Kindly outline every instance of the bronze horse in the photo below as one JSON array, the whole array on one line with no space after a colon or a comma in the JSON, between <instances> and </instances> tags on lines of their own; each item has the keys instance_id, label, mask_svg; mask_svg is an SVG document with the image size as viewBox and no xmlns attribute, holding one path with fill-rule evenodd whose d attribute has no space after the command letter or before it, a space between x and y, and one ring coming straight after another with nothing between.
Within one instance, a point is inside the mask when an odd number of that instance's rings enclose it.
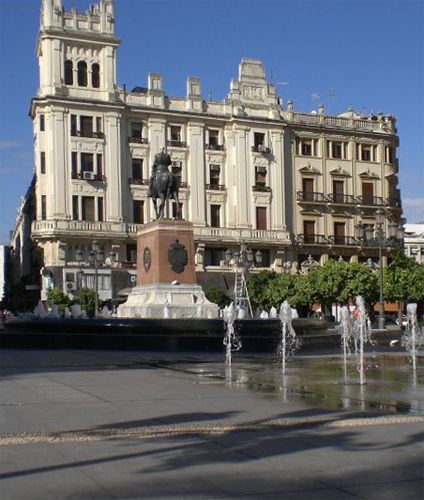
<instances>
[{"instance_id":1,"label":"bronze horse","mask_svg":"<svg viewBox=\"0 0 424 500\"><path fill-rule=\"evenodd\" d=\"M177 210L176 214L176 218L181 218L178 195L179 189L179 178L169 171L169 167L172 163L171 157L163 150L156 154L149 183L149 195L152 199L156 215L156 220L164 218L164 213L165 203L167 199L172 199L175 201ZM160 200L158 205L158 199Z\"/></svg>"}]
</instances>

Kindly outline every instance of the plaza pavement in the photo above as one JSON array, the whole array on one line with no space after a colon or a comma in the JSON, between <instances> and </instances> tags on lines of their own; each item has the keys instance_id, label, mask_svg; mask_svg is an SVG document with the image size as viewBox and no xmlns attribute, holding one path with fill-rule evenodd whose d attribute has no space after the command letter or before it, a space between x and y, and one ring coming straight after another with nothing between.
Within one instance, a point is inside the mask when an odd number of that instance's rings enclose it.
<instances>
[{"instance_id":1,"label":"plaza pavement","mask_svg":"<svg viewBox=\"0 0 424 500\"><path fill-rule=\"evenodd\" d=\"M424 417L331 411L290 400L273 397L265 391L253 391L230 384L219 378L200 377L195 371L179 369L181 361L188 363L206 358L200 354L128 352L7 350L0 352L1 367L0 496L2 500L17 499L44 499L180 498L337 499L362 498L391 500L424 498L423 457ZM212 354L210 361L223 358Z\"/></svg>"}]
</instances>

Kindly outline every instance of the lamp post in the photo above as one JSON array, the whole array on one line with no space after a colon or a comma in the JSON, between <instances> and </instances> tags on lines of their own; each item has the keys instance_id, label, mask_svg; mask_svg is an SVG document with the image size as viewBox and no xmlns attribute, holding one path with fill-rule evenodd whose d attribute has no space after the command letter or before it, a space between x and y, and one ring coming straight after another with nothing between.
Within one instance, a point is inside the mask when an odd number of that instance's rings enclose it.
<instances>
[{"instance_id":1,"label":"lamp post","mask_svg":"<svg viewBox=\"0 0 424 500\"><path fill-rule=\"evenodd\" d=\"M241 242L239 251L232 252L229 248L225 253L225 264L229 267L233 267L236 274L234 288L234 302L236 307L242 305L247 302L247 303L251 317L253 317L253 313L247 289L245 276L247 271L254 266L260 266L262 263L262 252L258 249L255 253L252 249L248 249L245 242Z\"/></svg>"},{"instance_id":2,"label":"lamp post","mask_svg":"<svg viewBox=\"0 0 424 500\"><path fill-rule=\"evenodd\" d=\"M98 311L98 269L99 265L103 260L104 253L101 249L97 240L92 241L92 248L89 254L89 259L90 263L94 265L95 275L95 317L97 317Z\"/></svg>"},{"instance_id":3,"label":"lamp post","mask_svg":"<svg viewBox=\"0 0 424 500\"><path fill-rule=\"evenodd\" d=\"M384 303L383 284L383 266L382 262L383 252L383 248L388 248L392 246L397 246L403 238L403 229L401 225L391 221L388 225L388 232L384 232L384 223L386 218L385 211L379 208L375 213L375 229L370 226L365 226L361 221L356 227L358 237L365 246L378 246L379 270L379 304L378 329L385 329Z\"/></svg>"}]
</instances>

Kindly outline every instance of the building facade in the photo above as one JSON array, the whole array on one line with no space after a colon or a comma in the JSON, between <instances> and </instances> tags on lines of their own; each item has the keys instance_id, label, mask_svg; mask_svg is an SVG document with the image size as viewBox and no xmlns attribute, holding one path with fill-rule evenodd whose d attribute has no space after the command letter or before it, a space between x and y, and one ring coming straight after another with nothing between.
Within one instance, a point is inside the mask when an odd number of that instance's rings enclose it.
<instances>
[{"instance_id":1,"label":"building facade","mask_svg":"<svg viewBox=\"0 0 424 500\"><path fill-rule=\"evenodd\" d=\"M341 257L354 261L376 256L376 249L361 246L354 234L354 227L360 221L373 226L376 208L382 208L387 216L386 223L400 221L401 209L397 180L398 166L396 155L398 143L394 117L384 115L360 117L351 110L336 116L327 116L322 106L317 113L296 112L291 100L284 106L266 77L261 61L242 59L237 79L231 80L228 98L219 102L203 100L199 78L187 77L186 97L168 97L161 74L149 73L147 87L137 87L130 91L118 85L116 77L116 51L121 42L114 33L114 6L112 0L102 0L85 13L64 10L61 0L42 0L37 55L39 62L40 82L37 94L32 100L30 113L34 126L35 173L33 191L36 208L30 236L42 251L43 289L53 283L71 293L83 285L92 286L94 269L90 264L90 251L93 238L99 241L105 258L100 269L100 298L110 298L111 290L129 283L121 276L114 287L114 273L131 274L135 259L136 234L141 224L152 220L154 212L148 193L148 181L154 156L161 148L166 148L173 160L172 170L180 179L180 199L182 216L194 224L197 270L203 279L226 271L222 266L225 250L238 248L241 241L262 254L262 267L281 271L295 271L309 255L321 263L330 257ZM169 217L176 213L176 206L167 207Z\"/></svg>"},{"instance_id":2,"label":"building facade","mask_svg":"<svg viewBox=\"0 0 424 500\"><path fill-rule=\"evenodd\" d=\"M424 264L424 223L418 223L416 224L405 224L405 234L404 241L405 255L415 259L418 264Z\"/></svg>"}]
</instances>

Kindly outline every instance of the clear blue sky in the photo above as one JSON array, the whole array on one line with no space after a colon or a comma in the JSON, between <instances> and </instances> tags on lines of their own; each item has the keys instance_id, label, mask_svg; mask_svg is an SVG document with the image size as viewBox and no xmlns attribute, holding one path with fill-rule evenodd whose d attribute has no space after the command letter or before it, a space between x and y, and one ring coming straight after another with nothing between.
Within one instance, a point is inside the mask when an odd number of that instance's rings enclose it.
<instances>
[{"instance_id":1,"label":"clear blue sky","mask_svg":"<svg viewBox=\"0 0 424 500\"><path fill-rule=\"evenodd\" d=\"M146 84L148 71L161 72L164 78L164 87L167 95L184 95L186 76L200 76L204 96L211 92L214 99L223 99L228 92L230 79L237 76L238 64L242 57L258 58L263 60L269 79L272 71L274 83L289 82L277 88L284 100L293 99L297 111L311 111L320 102L310 96L318 94L331 113L339 113L351 106L358 111L391 113L397 117L401 145L398 154L400 161L400 183L405 213L409 223L424 219L424 0L195 0L115 0L116 32L123 42L118 52L118 83L131 87ZM0 204L2 211L0 219L0 243L6 243L20 199L28 187L33 168L32 125L28 115L30 100L37 92L38 70L35 49L41 0L0 0ZM64 6L86 11L91 0L63 0ZM336 95L328 101L327 93L331 87Z\"/></svg>"}]
</instances>

